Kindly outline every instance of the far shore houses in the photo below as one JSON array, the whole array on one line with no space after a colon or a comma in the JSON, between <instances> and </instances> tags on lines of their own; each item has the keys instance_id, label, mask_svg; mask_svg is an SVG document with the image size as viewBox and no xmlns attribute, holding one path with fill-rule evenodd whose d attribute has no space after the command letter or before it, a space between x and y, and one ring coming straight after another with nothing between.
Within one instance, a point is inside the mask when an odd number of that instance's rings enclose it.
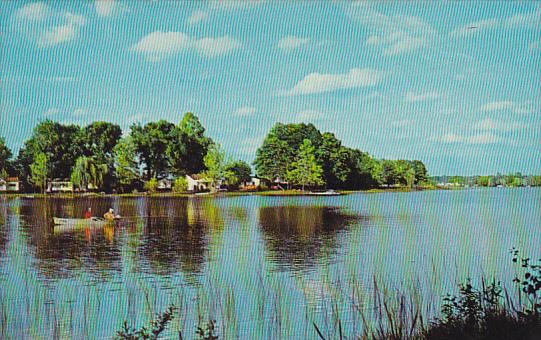
<instances>
[{"instance_id":1,"label":"far shore houses","mask_svg":"<svg viewBox=\"0 0 541 340\"><path fill-rule=\"evenodd\" d=\"M20 182L18 178L16 177L9 177L4 179L0 177L0 192L9 193L16 193L20 191Z\"/></svg>"}]
</instances>

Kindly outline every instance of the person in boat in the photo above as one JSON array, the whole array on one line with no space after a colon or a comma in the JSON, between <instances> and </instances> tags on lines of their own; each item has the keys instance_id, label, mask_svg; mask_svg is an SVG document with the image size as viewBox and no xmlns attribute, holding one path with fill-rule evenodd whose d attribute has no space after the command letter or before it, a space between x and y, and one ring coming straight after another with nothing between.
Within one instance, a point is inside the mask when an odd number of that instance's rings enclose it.
<instances>
[{"instance_id":1,"label":"person in boat","mask_svg":"<svg viewBox=\"0 0 541 340\"><path fill-rule=\"evenodd\" d=\"M91 219L92 217L92 211L90 207L88 207L87 211L85 213L84 218L87 219Z\"/></svg>"},{"instance_id":2,"label":"person in boat","mask_svg":"<svg viewBox=\"0 0 541 340\"><path fill-rule=\"evenodd\" d=\"M108 212L104 214L104 219L111 221L113 221L115 218L114 211L111 207Z\"/></svg>"}]
</instances>

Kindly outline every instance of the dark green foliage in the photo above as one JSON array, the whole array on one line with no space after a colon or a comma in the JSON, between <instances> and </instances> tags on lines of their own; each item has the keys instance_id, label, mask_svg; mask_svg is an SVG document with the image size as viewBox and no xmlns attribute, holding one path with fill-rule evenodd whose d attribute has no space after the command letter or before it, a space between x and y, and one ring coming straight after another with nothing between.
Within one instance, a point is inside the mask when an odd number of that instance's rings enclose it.
<instances>
[{"instance_id":1,"label":"dark green foliage","mask_svg":"<svg viewBox=\"0 0 541 340\"><path fill-rule=\"evenodd\" d=\"M30 166L34 161L35 155L42 153L47 157L48 176L52 178L69 178L71 174L71 170L77 158L82 155L82 133L80 127L73 125L62 125L58 123L47 120L40 123L34 128L32 136L25 143L24 147L20 150L18 160L18 168L21 172L21 178L28 183L30 182Z\"/></svg>"},{"instance_id":2,"label":"dark green foliage","mask_svg":"<svg viewBox=\"0 0 541 340\"><path fill-rule=\"evenodd\" d=\"M173 143L175 125L164 120L154 122L150 122L144 126L134 125L131 128L131 135L137 151L139 159L144 167L144 175L147 180L155 177L158 178L166 176L169 172L169 160L167 156L167 152L169 145Z\"/></svg>"},{"instance_id":3,"label":"dark green foliage","mask_svg":"<svg viewBox=\"0 0 541 340\"><path fill-rule=\"evenodd\" d=\"M156 319L153 320L149 326L149 328L143 327L137 330L129 326L125 320L123 326L121 330L117 332L116 337L117 339L128 340L151 340L158 339L159 335L164 331L170 321L173 319L174 315L175 308L172 304L166 311L162 313L157 315Z\"/></svg>"},{"instance_id":4,"label":"dark green foliage","mask_svg":"<svg viewBox=\"0 0 541 340\"><path fill-rule=\"evenodd\" d=\"M331 133L326 132L322 134L311 124L282 124L278 123L269 132L262 145L257 151L254 163L257 175L270 180L280 179L284 180L296 160L301 145L304 139L308 139L315 148L316 163L322 167L324 184L330 188L355 189L367 189L376 188L382 185L402 187L412 187L416 185L426 183L428 179L428 174L425 166L421 161L391 160L380 161L373 158L369 154L356 149L352 149L342 146L340 141Z\"/></svg>"},{"instance_id":5,"label":"dark green foliage","mask_svg":"<svg viewBox=\"0 0 541 340\"><path fill-rule=\"evenodd\" d=\"M106 122L95 122L83 128L82 133L83 151L87 157L94 157L101 162L106 162L110 161L114 149L121 137L122 133L120 126Z\"/></svg>"},{"instance_id":6,"label":"dark green foliage","mask_svg":"<svg viewBox=\"0 0 541 340\"><path fill-rule=\"evenodd\" d=\"M251 169L250 165L245 162L241 160L237 160L229 163L225 165L225 173L230 174L231 181L227 181L229 185L236 186L242 182L246 182L251 180Z\"/></svg>"},{"instance_id":7,"label":"dark green foliage","mask_svg":"<svg viewBox=\"0 0 541 340\"><path fill-rule=\"evenodd\" d=\"M254 163L256 170L258 176L272 180L279 178L283 180L285 178L290 166L295 160L298 150L305 139L308 139L317 150L320 147L322 140L321 134L313 124L285 124L277 123L269 132L262 145L257 151Z\"/></svg>"},{"instance_id":8,"label":"dark green foliage","mask_svg":"<svg viewBox=\"0 0 541 340\"><path fill-rule=\"evenodd\" d=\"M9 174L13 172L11 160L12 154L12 153L5 143L5 139L2 137L0 137L0 173L1 173L5 172Z\"/></svg>"},{"instance_id":9,"label":"dark green foliage","mask_svg":"<svg viewBox=\"0 0 541 340\"><path fill-rule=\"evenodd\" d=\"M196 115L192 113L186 113L179 125L172 132L171 142L167 150L167 154L169 161L172 173L177 176L199 173L205 169L204 161L203 160L209 148L214 143L211 139L205 136L205 129L200 122Z\"/></svg>"}]
</instances>

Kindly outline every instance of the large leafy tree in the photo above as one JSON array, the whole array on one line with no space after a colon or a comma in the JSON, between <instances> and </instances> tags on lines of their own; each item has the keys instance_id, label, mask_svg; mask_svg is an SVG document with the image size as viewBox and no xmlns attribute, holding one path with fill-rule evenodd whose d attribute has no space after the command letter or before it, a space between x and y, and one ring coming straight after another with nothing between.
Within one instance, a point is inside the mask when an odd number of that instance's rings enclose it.
<instances>
[{"instance_id":1,"label":"large leafy tree","mask_svg":"<svg viewBox=\"0 0 541 340\"><path fill-rule=\"evenodd\" d=\"M284 179L289 168L296 157L300 147L303 143L305 139L308 139L316 149L319 148L322 142L322 137L320 132L313 124L285 124L277 123L270 131L266 137L262 145L257 151L254 163L256 171L259 176L273 180L279 178Z\"/></svg>"},{"instance_id":2,"label":"large leafy tree","mask_svg":"<svg viewBox=\"0 0 541 340\"><path fill-rule=\"evenodd\" d=\"M316 160L316 150L309 139L305 139L301 145L296 159L292 164L290 169L287 174L287 178L290 182L301 186L304 192L305 186L320 186L324 184L323 174L323 170Z\"/></svg>"},{"instance_id":3,"label":"large leafy tree","mask_svg":"<svg viewBox=\"0 0 541 340\"><path fill-rule=\"evenodd\" d=\"M25 143L19 154L17 161L17 166L23 180L31 180L31 174L30 165L33 164L37 155L43 153L48 161L48 176L52 178L69 178L76 159L82 155L82 138L81 129L75 125L63 125L49 120L45 120L37 125L34 129L32 135Z\"/></svg>"},{"instance_id":4,"label":"large leafy tree","mask_svg":"<svg viewBox=\"0 0 541 340\"><path fill-rule=\"evenodd\" d=\"M169 175L169 160L167 155L167 151L173 140L173 134L175 129L175 125L164 120L154 122L150 122L144 126L134 125L131 128L131 135L137 151L138 156L144 168L144 173L147 179L163 177Z\"/></svg>"},{"instance_id":5,"label":"large leafy tree","mask_svg":"<svg viewBox=\"0 0 541 340\"><path fill-rule=\"evenodd\" d=\"M197 116L189 112L185 114L178 127L173 130L171 144L167 150L167 154L169 158L171 167L171 172L178 176L189 174L198 173L205 169L204 161L204 157L207 153L209 147L212 143L211 139L205 136L205 129L199 120Z\"/></svg>"},{"instance_id":6,"label":"large leafy tree","mask_svg":"<svg viewBox=\"0 0 541 340\"><path fill-rule=\"evenodd\" d=\"M334 188L343 187L352 169L348 166L349 154L348 149L341 145L341 141L336 138L334 134L330 133L323 133L321 145L317 151L317 156L323 168L323 176L327 186Z\"/></svg>"},{"instance_id":7,"label":"large leafy tree","mask_svg":"<svg viewBox=\"0 0 541 340\"><path fill-rule=\"evenodd\" d=\"M219 182L224 179L230 175L226 170L225 153L219 144L213 144L209 149L207 153L204 158L204 162L206 169L203 173L203 176L211 182L211 187L213 191L215 191Z\"/></svg>"},{"instance_id":8,"label":"large leafy tree","mask_svg":"<svg viewBox=\"0 0 541 340\"><path fill-rule=\"evenodd\" d=\"M114 148L121 137L122 133L120 126L107 122L95 122L82 129L82 138L84 145L84 149L86 156L94 157L100 161L105 162L110 161Z\"/></svg>"},{"instance_id":9,"label":"large leafy tree","mask_svg":"<svg viewBox=\"0 0 541 340\"><path fill-rule=\"evenodd\" d=\"M422 161L418 160L413 160L411 163L412 168L413 168L415 180L414 178L414 184L425 183L428 181L428 172L425 165Z\"/></svg>"},{"instance_id":10,"label":"large leafy tree","mask_svg":"<svg viewBox=\"0 0 541 340\"><path fill-rule=\"evenodd\" d=\"M136 160L137 155L136 152L136 147L131 136L128 136L123 138L118 142L113 151L114 159L115 176L119 185L119 189L123 192L130 190L133 186L135 181L139 178L139 173Z\"/></svg>"},{"instance_id":11,"label":"large leafy tree","mask_svg":"<svg viewBox=\"0 0 541 340\"><path fill-rule=\"evenodd\" d=\"M246 182L251 180L251 168L249 164L241 160L237 160L229 163L225 165L225 170L226 174L230 174L230 178L228 180L228 184L235 186L242 182Z\"/></svg>"},{"instance_id":12,"label":"large leafy tree","mask_svg":"<svg viewBox=\"0 0 541 340\"><path fill-rule=\"evenodd\" d=\"M30 167L31 180L35 187L40 188L43 193L47 182L48 170L48 160L46 154L41 152L34 155L34 160Z\"/></svg>"},{"instance_id":13,"label":"large leafy tree","mask_svg":"<svg viewBox=\"0 0 541 340\"><path fill-rule=\"evenodd\" d=\"M348 186L357 189L366 189L378 187L383 183L383 170L381 162L380 162L372 157L367 153L356 149L348 149L349 157L348 161L349 163L348 167L351 169L348 180Z\"/></svg>"},{"instance_id":14,"label":"large leafy tree","mask_svg":"<svg viewBox=\"0 0 541 340\"><path fill-rule=\"evenodd\" d=\"M93 157L80 156L77 160L73 168L71 176L71 180L74 185L80 187L78 188L84 190L88 189L89 184L94 188L100 190L104 182L104 178L108 171L108 167L106 163L102 163L97 159Z\"/></svg>"},{"instance_id":15,"label":"large leafy tree","mask_svg":"<svg viewBox=\"0 0 541 340\"><path fill-rule=\"evenodd\" d=\"M12 164L11 163L12 152L11 151L7 146L3 137L0 137L0 173L10 173L11 171Z\"/></svg>"}]
</instances>

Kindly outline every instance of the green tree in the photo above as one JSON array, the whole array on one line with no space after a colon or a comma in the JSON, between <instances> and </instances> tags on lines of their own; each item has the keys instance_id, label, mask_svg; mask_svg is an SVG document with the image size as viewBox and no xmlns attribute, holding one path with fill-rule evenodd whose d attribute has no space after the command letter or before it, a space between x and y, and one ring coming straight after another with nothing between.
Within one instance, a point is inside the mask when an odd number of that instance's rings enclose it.
<instances>
[{"instance_id":1,"label":"green tree","mask_svg":"<svg viewBox=\"0 0 541 340\"><path fill-rule=\"evenodd\" d=\"M92 157L81 156L77 160L72 170L71 179L72 183L76 186L81 190L87 190L89 185L98 190L100 190L104 182L104 178L108 171L108 167L107 164L101 163L96 159Z\"/></svg>"},{"instance_id":2,"label":"green tree","mask_svg":"<svg viewBox=\"0 0 541 340\"><path fill-rule=\"evenodd\" d=\"M139 177L139 173L136 160L136 148L130 135L121 139L113 149L115 174L119 187L122 192L126 192L133 188L134 183Z\"/></svg>"},{"instance_id":3,"label":"green tree","mask_svg":"<svg viewBox=\"0 0 541 340\"><path fill-rule=\"evenodd\" d=\"M45 191L45 187L47 182L48 170L48 161L47 157L45 153L37 153L34 158L34 162L30 166L31 176L32 182L36 187L40 188L42 193L46 192Z\"/></svg>"},{"instance_id":4,"label":"green tree","mask_svg":"<svg viewBox=\"0 0 541 340\"><path fill-rule=\"evenodd\" d=\"M157 178L154 177L145 182L144 187L144 188L148 193L152 194L156 193L158 186L159 183L158 182Z\"/></svg>"},{"instance_id":5,"label":"green tree","mask_svg":"<svg viewBox=\"0 0 541 340\"><path fill-rule=\"evenodd\" d=\"M82 138L84 150L87 156L94 157L100 161L105 162L109 161L112 156L114 147L116 146L122 135L122 130L118 125L107 122L94 122L82 129Z\"/></svg>"},{"instance_id":6,"label":"green tree","mask_svg":"<svg viewBox=\"0 0 541 340\"><path fill-rule=\"evenodd\" d=\"M349 155L348 149L341 145L341 141L336 138L334 134L326 132L322 134L322 141L320 146L316 153L318 161L321 163L323 170L323 177L328 187L334 188L343 187L352 170L348 165Z\"/></svg>"},{"instance_id":7,"label":"green tree","mask_svg":"<svg viewBox=\"0 0 541 340\"><path fill-rule=\"evenodd\" d=\"M241 160L238 160L233 162L226 164L225 169L225 173L230 175L227 181L229 185L236 186L243 182L250 181L251 179L251 169L250 165L245 162Z\"/></svg>"},{"instance_id":8,"label":"green tree","mask_svg":"<svg viewBox=\"0 0 541 340\"><path fill-rule=\"evenodd\" d=\"M205 136L205 129L197 117L197 116L189 112L185 114L178 127L175 128L172 133L172 140L167 151L167 155L169 158L172 173L177 176L198 173L205 169L204 163L203 159L207 152L209 147L212 143L211 139Z\"/></svg>"},{"instance_id":9,"label":"green tree","mask_svg":"<svg viewBox=\"0 0 541 340\"><path fill-rule=\"evenodd\" d=\"M256 172L258 176L272 180L279 178L284 179L292 163L296 157L300 147L305 139L310 140L313 146L318 149L322 142L322 137L320 132L313 124L285 124L277 123L269 132L260 148L256 151L256 157L254 161Z\"/></svg>"},{"instance_id":10,"label":"green tree","mask_svg":"<svg viewBox=\"0 0 541 340\"><path fill-rule=\"evenodd\" d=\"M11 171L12 164L11 163L12 152L11 151L7 146L5 142L5 138L1 137L0 138L0 172L10 173Z\"/></svg>"},{"instance_id":11,"label":"green tree","mask_svg":"<svg viewBox=\"0 0 541 340\"><path fill-rule=\"evenodd\" d=\"M287 174L287 179L294 184L301 185L303 192L306 186L319 186L324 185L323 174L323 170L316 160L315 154L316 150L309 139L305 139L300 147L297 159L292 163L291 168Z\"/></svg>"},{"instance_id":12,"label":"green tree","mask_svg":"<svg viewBox=\"0 0 541 340\"><path fill-rule=\"evenodd\" d=\"M417 185L421 183L425 183L428 182L428 172L423 162L419 160L415 160L411 162L411 165L414 171L414 184Z\"/></svg>"},{"instance_id":13,"label":"green tree","mask_svg":"<svg viewBox=\"0 0 541 340\"><path fill-rule=\"evenodd\" d=\"M177 178L176 178L173 185L173 192L178 193L186 192L188 188L188 183L186 177L182 176Z\"/></svg>"},{"instance_id":14,"label":"green tree","mask_svg":"<svg viewBox=\"0 0 541 340\"><path fill-rule=\"evenodd\" d=\"M162 177L168 176L169 171L169 160L167 155L167 151L173 139L173 132L175 129L175 125L164 120L156 122L150 122L143 127L139 125L133 125L131 128L131 135L135 144L138 156L144 168L144 172L147 179Z\"/></svg>"},{"instance_id":15,"label":"green tree","mask_svg":"<svg viewBox=\"0 0 541 340\"><path fill-rule=\"evenodd\" d=\"M348 167L351 169L350 175L347 183L350 188L360 189L378 188L383 182L383 167L381 162L375 159L365 152L355 149L348 149L349 153Z\"/></svg>"},{"instance_id":16,"label":"green tree","mask_svg":"<svg viewBox=\"0 0 541 340\"><path fill-rule=\"evenodd\" d=\"M32 182L30 166L35 160L36 155L42 153L46 156L48 163L48 175L52 178L69 178L73 166L77 158L82 155L82 136L80 128L75 125L63 125L49 120L45 120L37 125L34 129L31 137L25 143L19 154L17 161L17 166L21 176L24 180Z\"/></svg>"},{"instance_id":17,"label":"green tree","mask_svg":"<svg viewBox=\"0 0 541 340\"><path fill-rule=\"evenodd\" d=\"M231 174L226 173L225 164L225 153L219 144L213 144L209 149L207 153L204 158L204 162L206 169L203 173L203 176L211 182L212 191L216 191L217 185L223 179Z\"/></svg>"}]
</instances>

